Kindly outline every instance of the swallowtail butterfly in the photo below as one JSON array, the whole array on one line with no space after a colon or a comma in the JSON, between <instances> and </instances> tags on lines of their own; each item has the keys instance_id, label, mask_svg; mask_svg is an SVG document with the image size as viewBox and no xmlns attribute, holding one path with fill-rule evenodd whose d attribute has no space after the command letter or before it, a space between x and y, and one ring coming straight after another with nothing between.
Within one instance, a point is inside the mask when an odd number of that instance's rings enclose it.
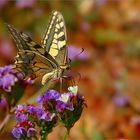
<instances>
[{"instance_id":1,"label":"swallowtail butterfly","mask_svg":"<svg viewBox=\"0 0 140 140\"><path fill-rule=\"evenodd\" d=\"M22 32L17 31L12 25L7 24L8 29L16 43L18 50L17 56L15 58L15 68L20 72L23 74L24 79L30 78L34 79L39 76L42 76L42 84L44 84L50 80L54 78L59 78L63 76L63 72L68 68L69 68L68 58L68 54L66 44L66 39L67 41L66 35L66 31L64 19L61 13L55 10L52 14L51 18L44 37L42 41L42 45L40 45L33 41L29 36Z\"/></svg>"}]
</instances>

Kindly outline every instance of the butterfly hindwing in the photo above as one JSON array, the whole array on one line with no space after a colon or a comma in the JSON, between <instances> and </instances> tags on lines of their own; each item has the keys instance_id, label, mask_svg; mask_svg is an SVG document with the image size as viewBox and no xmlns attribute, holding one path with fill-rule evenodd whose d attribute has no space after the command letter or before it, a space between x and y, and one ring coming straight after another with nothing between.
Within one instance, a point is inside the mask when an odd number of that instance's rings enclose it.
<instances>
[{"instance_id":1,"label":"butterfly hindwing","mask_svg":"<svg viewBox=\"0 0 140 140\"><path fill-rule=\"evenodd\" d=\"M43 41L42 40L43 45L42 45L51 56L56 60L59 65L65 65L67 62L67 55L66 38L66 34L65 23L63 17L60 12L56 11L55 10L52 14L51 21L50 19L49 25L45 34Z\"/></svg>"},{"instance_id":2,"label":"butterfly hindwing","mask_svg":"<svg viewBox=\"0 0 140 140\"><path fill-rule=\"evenodd\" d=\"M55 65L45 58L40 55L37 54L32 52L26 51L21 51L23 52L18 52L18 54L15 59L16 59L15 63L16 67L17 70L22 73L25 79L29 77L33 77L31 78L34 79L39 76L42 76L47 73L53 70L54 69L56 69L56 65Z\"/></svg>"}]
</instances>

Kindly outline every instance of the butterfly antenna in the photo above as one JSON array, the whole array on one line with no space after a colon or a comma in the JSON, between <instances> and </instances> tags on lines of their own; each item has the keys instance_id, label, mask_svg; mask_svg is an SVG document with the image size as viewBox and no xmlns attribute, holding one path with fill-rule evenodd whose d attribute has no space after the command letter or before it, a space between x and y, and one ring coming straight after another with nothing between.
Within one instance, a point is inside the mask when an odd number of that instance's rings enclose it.
<instances>
[{"instance_id":1,"label":"butterfly antenna","mask_svg":"<svg viewBox=\"0 0 140 140\"><path fill-rule=\"evenodd\" d=\"M72 60L70 58L68 59L69 61L68 60L67 65L71 65L70 64ZM68 70L69 69L72 67L68 66Z\"/></svg>"},{"instance_id":2,"label":"butterfly antenna","mask_svg":"<svg viewBox=\"0 0 140 140\"><path fill-rule=\"evenodd\" d=\"M75 57L77 57L82 54L85 50L83 47L81 50Z\"/></svg>"},{"instance_id":3,"label":"butterfly antenna","mask_svg":"<svg viewBox=\"0 0 140 140\"><path fill-rule=\"evenodd\" d=\"M69 58L69 62L70 64L72 60Z\"/></svg>"}]
</instances>

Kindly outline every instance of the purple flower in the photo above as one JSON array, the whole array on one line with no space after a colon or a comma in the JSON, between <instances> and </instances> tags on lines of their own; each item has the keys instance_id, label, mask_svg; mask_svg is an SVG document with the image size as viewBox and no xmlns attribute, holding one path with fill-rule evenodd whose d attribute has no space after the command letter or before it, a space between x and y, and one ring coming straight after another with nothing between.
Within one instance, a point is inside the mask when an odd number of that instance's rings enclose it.
<instances>
[{"instance_id":1,"label":"purple flower","mask_svg":"<svg viewBox=\"0 0 140 140\"><path fill-rule=\"evenodd\" d=\"M39 120L43 120L42 119L46 121L52 121L52 120L55 116L55 114L54 113L50 113L47 109L46 111L45 108L41 105L39 106L32 107L34 106L32 106L28 107L28 112L32 114L36 114Z\"/></svg>"},{"instance_id":2,"label":"purple flower","mask_svg":"<svg viewBox=\"0 0 140 140\"><path fill-rule=\"evenodd\" d=\"M61 95L58 99L58 100L63 102L66 103L70 101L70 95L72 94L66 93L62 94Z\"/></svg>"},{"instance_id":3,"label":"purple flower","mask_svg":"<svg viewBox=\"0 0 140 140\"><path fill-rule=\"evenodd\" d=\"M8 65L10 66L0 67L0 88L7 92L11 92L12 85L13 87L18 80L19 78L19 80L23 79L23 77L21 73L17 73L17 72L14 68L13 70L14 66L12 65ZM28 79L26 82L26 83L31 84L35 81Z\"/></svg>"},{"instance_id":4,"label":"purple flower","mask_svg":"<svg viewBox=\"0 0 140 140\"><path fill-rule=\"evenodd\" d=\"M45 103L46 101L53 100L57 100L60 96L60 94L55 90L51 90L47 91L43 96L39 96L37 99L37 102L41 103Z\"/></svg>"},{"instance_id":5,"label":"purple flower","mask_svg":"<svg viewBox=\"0 0 140 140\"><path fill-rule=\"evenodd\" d=\"M41 132L43 132L47 133L47 134L51 132L53 127L56 125L57 121L57 117L55 113L52 113L47 110L43 105L36 106L32 105L18 105L15 111L17 123L16 125L16 129L15 127L12 132L14 136L14 137L19 138L25 138L34 137L35 136L37 132L35 128L38 127L40 127ZM23 131L21 128L26 128L24 132L23 134ZM44 125L45 123L45 127L44 129ZM41 130L42 129L44 130Z\"/></svg>"},{"instance_id":6,"label":"purple flower","mask_svg":"<svg viewBox=\"0 0 140 140\"><path fill-rule=\"evenodd\" d=\"M80 95L82 94L77 94L78 101L79 100L84 100L84 96Z\"/></svg>"},{"instance_id":7,"label":"purple flower","mask_svg":"<svg viewBox=\"0 0 140 140\"><path fill-rule=\"evenodd\" d=\"M73 105L74 104L70 102L71 95L75 95L74 94L68 93L63 93L65 94L61 94L61 95L57 101L56 108L57 110L61 112L61 111L68 110L73 111L74 110Z\"/></svg>"},{"instance_id":8,"label":"purple flower","mask_svg":"<svg viewBox=\"0 0 140 140\"><path fill-rule=\"evenodd\" d=\"M12 131L13 136L18 139L22 138L25 137L23 138L28 137L32 137L36 135L36 129L31 127L29 129L28 127L28 131L26 128L22 127L15 127Z\"/></svg>"},{"instance_id":9,"label":"purple flower","mask_svg":"<svg viewBox=\"0 0 140 140\"><path fill-rule=\"evenodd\" d=\"M15 114L21 114L25 112L26 112L27 108L27 106L23 105L18 105L15 110Z\"/></svg>"},{"instance_id":10,"label":"purple flower","mask_svg":"<svg viewBox=\"0 0 140 140\"><path fill-rule=\"evenodd\" d=\"M35 114L37 110L35 106L31 105L27 105L27 112L31 114Z\"/></svg>"},{"instance_id":11,"label":"purple flower","mask_svg":"<svg viewBox=\"0 0 140 140\"><path fill-rule=\"evenodd\" d=\"M47 111L45 111L45 108L41 105L39 106L37 106L32 109L32 112L37 114L38 119L41 120L42 120L42 119L47 121L51 121L53 117L53 114Z\"/></svg>"},{"instance_id":12,"label":"purple flower","mask_svg":"<svg viewBox=\"0 0 140 140\"><path fill-rule=\"evenodd\" d=\"M16 120L19 122L23 122L28 120L28 116L24 114L17 114L16 116Z\"/></svg>"},{"instance_id":13,"label":"purple flower","mask_svg":"<svg viewBox=\"0 0 140 140\"><path fill-rule=\"evenodd\" d=\"M39 95L41 96L37 96L39 97L35 100L39 103L40 103L44 102L44 100L43 96Z\"/></svg>"},{"instance_id":14,"label":"purple flower","mask_svg":"<svg viewBox=\"0 0 140 140\"><path fill-rule=\"evenodd\" d=\"M81 51L83 50L80 48L78 48L74 46L68 46L68 57L72 60L77 60L75 59L84 60L88 60L90 58L90 54L85 50L82 52ZM80 52L81 52L81 53L80 53Z\"/></svg>"},{"instance_id":15,"label":"purple flower","mask_svg":"<svg viewBox=\"0 0 140 140\"><path fill-rule=\"evenodd\" d=\"M16 108L15 112L16 116L15 114L16 118L16 119L20 124L20 122L24 122L28 121L27 107L28 106L22 105L18 105Z\"/></svg>"},{"instance_id":16,"label":"purple flower","mask_svg":"<svg viewBox=\"0 0 140 140\"><path fill-rule=\"evenodd\" d=\"M73 105L73 103L66 103L61 101L57 101L57 103L56 107L57 111L62 112L66 110L68 110L73 111L74 110Z\"/></svg>"},{"instance_id":17,"label":"purple flower","mask_svg":"<svg viewBox=\"0 0 140 140\"><path fill-rule=\"evenodd\" d=\"M27 0L29 1L23 0L17 0L16 2L16 6L19 8L32 8L35 3L36 0Z\"/></svg>"},{"instance_id":18,"label":"purple flower","mask_svg":"<svg viewBox=\"0 0 140 140\"><path fill-rule=\"evenodd\" d=\"M42 117L41 115L39 119L47 121L47 122L52 121L52 120L55 116L55 114L53 113L51 113L47 111L45 112L43 112Z\"/></svg>"},{"instance_id":19,"label":"purple flower","mask_svg":"<svg viewBox=\"0 0 140 140\"><path fill-rule=\"evenodd\" d=\"M0 107L4 108L5 107L7 103L5 98L1 98L0 101Z\"/></svg>"},{"instance_id":20,"label":"purple flower","mask_svg":"<svg viewBox=\"0 0 140 140\"><path fill-rule=\"evenodd\" d=\"M14 75L10 74L6 74L5 76L1 76L0 79L0 87L7 92L10 92L11 91L11 87L14 85L17 80L17 79Z\"/></svg>"},{"instance_id":21,"label":"purple flower","mask_svg":"<svg viewBox=\"0 0 140 140\"><path fill-rule=\"evenodd\" d=\"M14 128L12 131L12 133L14 137L19 139L20 138L25 135L26 131L26 129L22 127L18 127L20 128Z\"/></svg>"},{"instance_id":22,"label":"purple flower","mask_svg":"<svg viewBox=\"0 0 140 140\"><path fill-rule=\"evenodd\" d=\"M59 98L60 96L60 94L55 90L49 90L49 91L45 93L44 98L47 100L51 99L55 99L55 100Z\"/></svg>"},{"instance_id":23,"label":"purple flower","mask_svg":"<svg viewBox=\"0 0 140 140\"><path fill-rule=\"evenodd\" d=\"M38 119L40 120L44 120L48 121L50 119L47 117L47 113L44 111L40 112L38 114Z\"/></svg>"},{"instance_id":24,"label":"purple flower","mask_svg":"<svg viewBox=\"0 0 140 140\"><path fill-rule=\"evenodd\" d=\"M0 0L0 8L5 6L8 2L10 0Z\"/></svg>"},{"instance_id":25,"label":"purple flower","mask_svg":"<svg viewBox=\"0 0 140 140\"><path fill-rule=\"evenodd\" d=\"M38 106L34 107L34 110L37 115L38 119L41 119L42 116L45 112L45 110L43 106L41 105L42 106Z\"/></svg>"},{"instance_id":26,"label":"purple flower","mask_svg":"<svg viewBox=\"0 0 140 140\"><path fill-rule=\"evenodd\" d=\"M29 128L27 132L27 137L32 137L36 135L36 133L37 133L35 128Z\"/></svg>"},{"instance_id":27,"label":"purple flower","mask_svg":"<svg viewBox=\"0 0 140 140\"><path fill-rule=\"evenodd\" d=\"M10 92L11 91L11 87L15 84L15 81L16 83L18 79L17 78L14 74L17 72L11 68L13 68L13 66L12 65L8 65L10 66L0 67L0 88L1 88L7 92Z\"/></svg>"},{"instance_id":28,"label":"purple flower","mask_svg":"<svg viewBox=\"0 0 140 140\"><path fill-rule=\"evenodd\" d=\"M115 105L119 107L123 107L129 104L129 98L127 96L123 96L118 94L114 96L113 101Z\"/></svg>"},{"instance_id":29,"label":"purple flower","mask_svg":"<svg viewBox=\"0 0 140 140\"><path fill-rule=\"evenodd\" d=\"M27 107L24 105L18 105L16 108L17 112L22 110L26 110Z\"/></svg>"},{"instance_id":30,"label":"purple flower","mask_svg":"<svg viewBox=\"0 0 140 140\"><path fill-rule=\"evenodd\" d=\"M7 73L14 74L17 72L17 71L13 69L15 67L12 65L7 65L9 66L0 67L0 76L6 75Z\"/></svg>"},{"instance_id":31,"label":"purple flower","mask_svg":"<svg viewBox=\"0 0 140 140\"><path fill-rule=\"evenodd\" d=\"M74 86L76 87L71 87L67 90L72 91L73 91L76 93L70 92L62 94L61 93L61 97L57 100L56 109L58 111L59 117L64 124L67 130L69 131L70 129L80 117L84 107L86 105L85 102L84 97L79 94L77 94L78 87Z\"/></svg>"},{"instance_id":32,"label":"purple flower","mask_svg":"<svg viewBox=\"0 0 140 140\"><path fill-rule=\"evenodd\" d=\"M17 73L17 77L20 81L21 80L23 79L23 75L21 73Z\"/></svg>"}]
</instances>

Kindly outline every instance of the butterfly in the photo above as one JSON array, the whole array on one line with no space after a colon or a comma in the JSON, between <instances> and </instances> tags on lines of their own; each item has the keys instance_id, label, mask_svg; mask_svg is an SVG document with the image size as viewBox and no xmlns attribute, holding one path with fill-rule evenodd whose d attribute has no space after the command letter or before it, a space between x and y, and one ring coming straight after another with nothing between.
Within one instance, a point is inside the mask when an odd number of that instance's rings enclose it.
<instances>
[{"instance_id":1,"label":"butterfly","mask_svg":"<svg viewBox=\"0 0 140 140\"><path fill-rule=\"evenodd\" d=\"M15 68L21 73L22 73L24 79L28 79L29 78L34 79L40 76L42 76L42 83L43 85L49 81L55 78L61 78L63 75L64 71L70 67L68 60L68 52L66 44L67 37L66 36L66 29L64 19L61 13L57 11L53 11L48 25L47 30L42 41L42 45L40 45L33 41L29 36L22 32L17 31L12 25L7 24L8 29L12 36L15 42L18 49L18 52L16 57L15 58Z\"/></svg>"}]
</instances>

